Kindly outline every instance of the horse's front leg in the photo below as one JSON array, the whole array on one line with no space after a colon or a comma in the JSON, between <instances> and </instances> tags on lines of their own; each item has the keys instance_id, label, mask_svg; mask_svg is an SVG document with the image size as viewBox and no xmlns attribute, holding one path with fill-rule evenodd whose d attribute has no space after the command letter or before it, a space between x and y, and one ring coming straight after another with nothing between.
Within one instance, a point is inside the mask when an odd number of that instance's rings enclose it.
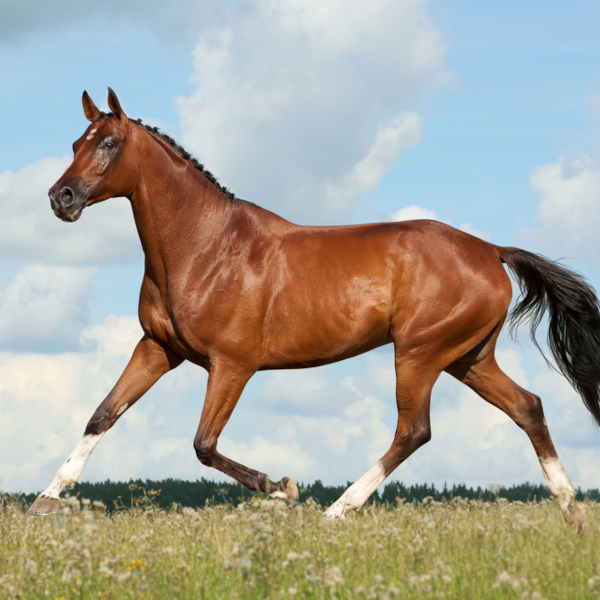
<instances>
[{"instance_id":1,"label":"horse's front leg","mask_svg":"<svg viewBox=\"0 0 600 600\"><path fill-rule=\"evenodd\" d=\"M215 468L231 477L250 490L265 492L272 496L294 501L298 501L298 491L295 482L286 477L276 482L270 480L267 475L240 464L218 453L216 449L218 437L228 421L247 382L255 371L247 369L223 360L216 360L211 362L207 391L199 427L194 442L194 447L199 460L203 465Z\"/></svg>"},{"instance_id":2,"label":"horse's front leg","mask_svg":"<svg viewBox=\"0 0 600 600\"><path fill-rule=\"evenodd\" d=\"M40 494L28 511L30 515L48 515L56 513L61 505L59 495L67 487L72 488L78 479L91 453L105 433L127 409L139 399L162 375L180 364L183 359L170 350L164 348L150 338L145 337L138 343L126 368L113 389L97 409L88 423L83 436L65 462L59 469L51 484Z\"/></svg>"}]
</instances>

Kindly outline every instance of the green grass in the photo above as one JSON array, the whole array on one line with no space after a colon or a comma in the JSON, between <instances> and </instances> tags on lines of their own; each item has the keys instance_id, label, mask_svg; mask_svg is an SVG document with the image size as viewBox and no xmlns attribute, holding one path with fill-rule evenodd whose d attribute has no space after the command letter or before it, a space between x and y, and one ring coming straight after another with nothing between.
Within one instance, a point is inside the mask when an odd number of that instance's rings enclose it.
<instances>
[{"instance_id":1,"label":"green grass","mask_svg":"<svg viewBox=\"0 0 600 600\"><path fill-rule=\"evenodd\" d=\"M0 510L0 598L100 599L111 600L133 599L264 598L402 598L531 599L598 598L600 594L600 504L587 501L588 523L585 533L578 537L565 524L556 505L547 500L537 503L480 502L458 499L443 503L401 504L395 507L374 506L350 515L335 527L321 524L321 509L312 502L294 505L256 498L235 508L224 506L166 511L150 506L109 514L71 497L59 514L48 518L31 518L16 504Z\"/></svg>"}]
</instances>

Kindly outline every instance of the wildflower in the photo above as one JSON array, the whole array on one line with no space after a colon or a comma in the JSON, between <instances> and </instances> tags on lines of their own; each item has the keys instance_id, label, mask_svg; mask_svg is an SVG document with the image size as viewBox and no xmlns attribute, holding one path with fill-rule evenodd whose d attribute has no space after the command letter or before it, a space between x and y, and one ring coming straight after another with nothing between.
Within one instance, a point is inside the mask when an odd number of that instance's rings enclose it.
<instances>
[{"instance_id":1,"label":"wildflower","mask_svg":"<svg viewBox=\"0 0 600 600\"><path fill-rule=\"evenodd\" d=\"M78 509L80 508L80 503L79 499L75 496L67 496L64 502L67 507Z\"/></svg>"},{"instance_id":2,"label":"wildflower","mask_svg":"<svg viewBox=\"0 0 600 600\"><path fill-rule=\"evenodd\" d=\"M512 579L509 574L505 571L502 571L498 576L496 581L493 585L492 588L494 589L498 589L501 585L506 584L510 584L512 583Z\"/></svg>"},{"instance_id":3,"label":"wildflower","mask_svg":"<svg viewBox=\"0 0 600 600\"><path fill-rule=\"evenodd\" d=\"M127 568L127 571L131 571L137 569L141 571L147 570L146 569L146 567L144 563L144 560L140 559L132 561L131 562Z\"/></svg>"},{"instance_id":4,"label":"wildflower","mask_svg":"<svg viewBox=\"0 0 600 600\"><path fill-rule=\"evenodd\" d=\"M107 579L111 579L115 576L115 572L106 564L104 562L100 565L99 569L99 573Z\"/></svg>"},{"instance_id":5,"label":"wildflower","mask_svg":"<svg viewBox=\"0 0 600 600\"><path fill-rule=\"evenodd\" d=\"M523 588L527 587L527 581L524 577L520 579L514 579L512 582L512 586L515 591L519 591Z\"/></svg>"},{"instance_id":6,"label":"wildflower","mask_svg":"<svg viewBox=\"0 0 600 600\"><path fill-rule=\"evenodd\" d=\"M27 576L31 578L35 578L37 576L38 570L37 564L33 559L29 558L28 558L24 566L24 571Z\"/></svg>"},{"instance_id":7,"label":"wildflower","mask_svg":"<svg viewBox=\"0 0 600 600\"><path fill-rule=\"evenodd\" d=\"M344 583L340 568L335 566L328 569L326 569L323 574L323 581L324 585L328 587L333 591L337 586Z\"/></svg>"},{"instance_id":8,"label":"wildflower","mask_svg":"<svg viewBox=\"0 0 600 600\"><path fill-rule=\"evenodd\" d=\"M238 563L241 572L244 577L248 576L252 568L252 561L249 556L245 556L241 558L241 559Z\"/></svg>"},{"instance_id":9,"label":"wildflower","mask_svg":"<svg viewBox=\"0 0 600 600\"><path fill-rule=\"evenodd\" d=\"M430 573L426 573L419 576L413 576L409 578L408 582L411 589L418 591L430 591L431 588L430 583L432 576Z\"/></svg>"},{"instance_id":10,"label":"wildflower","mask_svg":"<svg viewBox=\"0 0 600 600\"><path fill-rule=\"evenodd\" d=\"M98 530L98 526L96 524L92 523L86 523L82 526L81 530L84 535L90 537L94 535Z\"/></svg>"}]
</instances>

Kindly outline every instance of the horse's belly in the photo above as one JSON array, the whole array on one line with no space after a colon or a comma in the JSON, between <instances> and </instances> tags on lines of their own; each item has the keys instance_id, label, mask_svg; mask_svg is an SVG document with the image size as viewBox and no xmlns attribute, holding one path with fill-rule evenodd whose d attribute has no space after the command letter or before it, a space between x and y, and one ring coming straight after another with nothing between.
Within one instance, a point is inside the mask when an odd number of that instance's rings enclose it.
<instances>
[{"instance_id":1,"label":"horse's belly","mask_svg":"<svg viewBox=\"0 0 600 600\"><path fill-rule=\"evenodd\" d=\"M364 304L359 308L355 306L347 306L332 303L331 306L297 305L288 312L283 314L279 311L271 318L267 315L261 354L261 369L290 368L300 368L331 363L360 354L387 343L391 342L389 317L387 307L380 303Z\"/></svg>"}]
</instances>

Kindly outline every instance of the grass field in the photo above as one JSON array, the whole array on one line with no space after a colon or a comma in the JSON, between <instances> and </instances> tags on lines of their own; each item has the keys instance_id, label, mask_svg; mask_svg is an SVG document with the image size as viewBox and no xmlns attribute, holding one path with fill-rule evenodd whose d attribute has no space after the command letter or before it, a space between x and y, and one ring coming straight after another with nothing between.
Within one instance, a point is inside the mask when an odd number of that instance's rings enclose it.
<instances>
[{"instance_id":1,"label":"grass field","mask_svg":"<svg viewBox=\"0 0 600 600\"><path fill-rule=\"evenodd\" d=\"M458 499L448 502L400 503L394 507L372 506L347 518L334 527L321 524L321 509L312 502L290 505L277 501L256 498L235 508L223 506L165 511L149 506L107 514L103 509L70 497L59 514L48 518L33 518L15 504L0 510L0 598L100 599L111 600L143 598L164 600L210 598L400 598L535 599L598 598L600 594L600 504L587 501L588 525L584 535L576 536L564 522L557 507L550 500L537 503L480 502Z\"/></svg>"}]
</instances>

